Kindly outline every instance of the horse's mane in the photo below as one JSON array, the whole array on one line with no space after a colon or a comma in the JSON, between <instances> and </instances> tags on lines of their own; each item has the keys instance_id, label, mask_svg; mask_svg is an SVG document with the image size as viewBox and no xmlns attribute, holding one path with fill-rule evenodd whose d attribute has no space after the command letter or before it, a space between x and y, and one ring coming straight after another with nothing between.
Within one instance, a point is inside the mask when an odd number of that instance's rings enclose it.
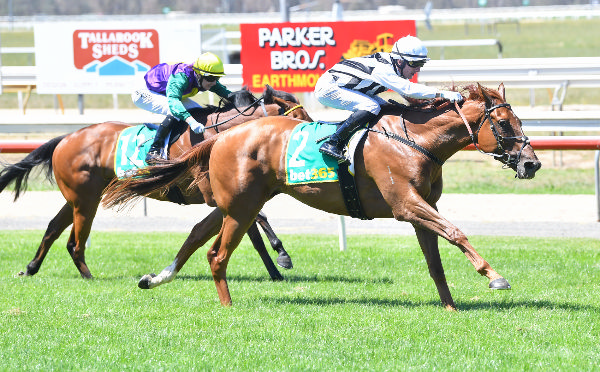
<instances>
[{"instance_id":1,"label":"horse's mane","mask_svg":"<svg viewBox=\"0 0 600 372\"><path fill-rule=\"evenodd\" d=\"M484 101L485 97L481 94L483 90L489 97L499 99L503 99L500 94L498 90L488 88L474 83L475 84L470 84L462 87L462 89L468 92L469 94L467 99L475 101Z\"/></svg>"},{"instance_id":2,"label":"horse's mane","mask_svg":"<svg viewBox=\"0 0 600 372\"><path fill-rule=\"evenodd\" d=\"M409 105L405 105L391 100L389 104L382 107L382 114L393 115L400 115L407 111L424 112L444 111L452 106L452 102L441 98L426 100L409 99L408 100ZM461 107L465 101L484 101L485 99L482 93L483 89L487 95L493 98L502 99L498 91L474 83L460 87L454 87L449 90L461 92L466 99L460 103Z\"/></svg>"}]
</instances>

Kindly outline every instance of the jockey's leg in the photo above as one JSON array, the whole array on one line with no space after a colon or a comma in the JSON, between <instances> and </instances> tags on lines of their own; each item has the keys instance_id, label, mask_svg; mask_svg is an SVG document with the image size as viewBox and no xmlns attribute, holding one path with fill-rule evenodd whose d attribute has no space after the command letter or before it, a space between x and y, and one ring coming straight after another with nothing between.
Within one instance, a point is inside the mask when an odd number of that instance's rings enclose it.
<instances>
[{"instance_id":1,"label":"jockey's leg","mask_svg":"<svg viewBox=\"0 0 600 372\"><path fill-rule=\"evenodd\" d=\"M155 137L146 157L146 163L150 164L156 160L162 158L161 154L161 150L165 144L165 141L174 125L179 121L171 115L167 115L163 121L157 129Z\"/></svg>"},{"instance_id":2,"label":"jockey's leg","mask_svg":"<svg viewBox=\"0 0 600 372\"><path fill-rule=\"evenodd\" d=\"M319 151L336 159L341 162L343 162L347 160L343 153L343 148L353 133L359 129L365 127L368 123L376 118L376 115L368 111L362 110L357 110L350 115L340 126L335 133L331 135L327 141L321 145Z\"/></svg>"}]
</instances>

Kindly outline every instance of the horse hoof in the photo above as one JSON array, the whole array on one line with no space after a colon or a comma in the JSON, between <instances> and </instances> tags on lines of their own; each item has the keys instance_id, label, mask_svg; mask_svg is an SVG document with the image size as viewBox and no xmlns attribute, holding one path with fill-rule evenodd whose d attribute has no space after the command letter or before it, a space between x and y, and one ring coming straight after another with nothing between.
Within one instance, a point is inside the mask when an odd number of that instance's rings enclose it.
<instances>
[{"instance_id":1,"label":"horse hoof","mask_svg":"<svg viewBox=\"0 0 600 372\"><path fill-rule=\"evenodd\" d=\"M281 253L277 258L277 262L279 266L285 269L292 269L293 267L292 261L290 256L286 253Z\"/></svg>"},{"instance_id":2,"label":"horse hoof","mask_svg":"<svg viewBox=\"0 0 600 372\"><path fill-rule=\"evenodd\" d=\"M511 289L511 287L507 280L503 278L499 278L490 282L489 287L491 289Z\"/></svg>"},{"instance_id":3,"label":"horse hoof","mask_svg":"<svg viewBox=\"0 0 600 372\"><path fill-rule=\"evenodd\" d=\"M142 277L138 283L138 287L141 289L151 289L150 285L152 278L153 278L157 275L153 273L150 274L147 274Z\"/></svg>"}]
</instances>

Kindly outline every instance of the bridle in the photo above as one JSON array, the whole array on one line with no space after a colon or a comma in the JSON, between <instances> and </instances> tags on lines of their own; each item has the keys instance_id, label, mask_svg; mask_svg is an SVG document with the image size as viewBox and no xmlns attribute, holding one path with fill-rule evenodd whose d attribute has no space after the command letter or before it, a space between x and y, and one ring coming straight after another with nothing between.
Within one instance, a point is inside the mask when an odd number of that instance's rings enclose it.
<instances>
[{"instance_id":1,"label":"bridle","mask_svg":"<svg viewBox=\"0 0 600 372\"><path fill-rule=\"evenodd\" d=\"M531 143L526 135L505 137L501 135L496 126L499 124L492 122L491 113L498 108L505 107L512 111L510 104L506 103L498 104L490 107L486 107L484 112L485 117L481 122L474 134L459 106L457 102L454 102L457 111L463 120L471 137L473 144L478 151L482 153L493 157L507 166L517 166L520 160L520 158L525 147ZM478 134L486 120L489 121L490 128L497 142L497 149L502 153L500 154L484 151L479 147L478 138ZM509 140L522 141L522 145L515 157L512 155L503 147L504 140Z\"/></svg>"}]
</instances>

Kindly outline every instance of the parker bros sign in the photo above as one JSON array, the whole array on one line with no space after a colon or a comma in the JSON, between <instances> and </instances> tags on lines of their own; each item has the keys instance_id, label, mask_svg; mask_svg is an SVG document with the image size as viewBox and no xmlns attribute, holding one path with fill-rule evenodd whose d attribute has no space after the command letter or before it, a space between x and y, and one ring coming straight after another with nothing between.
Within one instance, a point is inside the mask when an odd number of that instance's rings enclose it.
<instances>
[{"instance_id":1,"label":"parker bros sign","mask_svg":"<svg viewBox=\"0 0 600 372\"><path fill-rule=\"evenodd\" d=\"M294 92L312 92L319 77L328 69L341 60L371 54L377 52L390 52L394 42L401 37L408 35L416 35L415 20L402 21L329 22L251 24L241 24L241 62L243 66L243 76L244 84L254 91L262 91L267 83L276 89Z\"/></svg>"}]
</instances>

